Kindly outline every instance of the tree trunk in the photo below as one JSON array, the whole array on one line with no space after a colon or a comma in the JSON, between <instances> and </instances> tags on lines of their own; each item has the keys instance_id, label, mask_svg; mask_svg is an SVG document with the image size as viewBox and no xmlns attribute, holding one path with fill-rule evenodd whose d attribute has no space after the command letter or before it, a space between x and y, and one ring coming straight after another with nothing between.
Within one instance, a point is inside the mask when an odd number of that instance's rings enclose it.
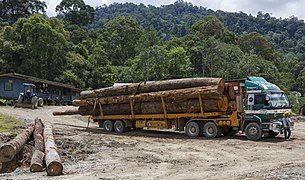
<instances>
[{"instance_id":1,"label":"tree trunk","mask_svg":"<svg viewBox=\"0 0 305 180\"><path fill-rule=\"evenodd\" d=\"M11 161L14 157L22 148L30 137L34 130L34 126L32 123L31 125L21 133L18 135L12 140L7 143L3 144L0 148L0 161L2 162L6 162Z\"/></svg>"},{"instance_id":2,"label":"tree trunk","mask_svg":"<svg viewBox=\"0 0 305 180\"><path fill-rule=\"evenodd\" d=\"M39 172L43 171L43 167L44 151L44 142L43 133L44 127L42 122L41 119L35 119L35 125L34 136L35 146L35 150L32 157L31 161L30 170L32 172Z\"/></svg>"},{"instance_id":3,"label":"tree trunk","mask_svg":"<svg viewBox=\"0 0 305 180\"><path fill-rule=\"evenodd\" d=\"M219 97L222 93L217 88L219 87L215 86L206 86L204 87L191 88L183 89L172 90L153 92L147 93L143 93L136 95L126 95L109 97L99 98L97 102L101 103L102 104L121 104L130 103L131 99L134 102L149 102L160 101L162 96L165 99L179 100L192 99L199 98L199 94L205 99L214 99ZM87 99L79 100L73 100L73 105L78 106L83 106L94 105L94 104L96 100L91 98Z\"/></svg>"},{"instance_id":4,"label":"tree trunk","mask_svg":"<svg viewBox=\"0 0 305 180\"><path fill-rule=\"evenodd\" d=\"M200 104L199 99L181 100L169 100L165 101L166 105L166 109L167 113L197 113L201 112ZM161 99L160 101L151 102L133 103L134 114L159 114L164 112ZM203 99L204 112L211 112L218 111L223 112L227 111L228 107L228 99L224 96L220 96L214 99ZM102 105L103 115L124 115L131 114L131 108L129 103L125 104ZM93 112L93 105L88 106L79 106L79 114L84 115L100 115L100 109L98 104Z\"/></svg>"},{"instance_id":5,"label":"tree trunk","mask_svg":"<svg viewBox=\"0 0 305 180\"><path fill-rule=\"evenodd\" d=\"M218 86L218 91L223 92L225 86L225 82L224 79L220 78L185 78L183 79L178 79L159 81L151 81L138 83L134 83L127 85L112 87L110 87L99 89L87 91L82 91L80 95L81 99L107 97L112 96L131 95L140 93L144 93L162 91L188 88L204 86Z\"/></svg>"},{"instance_id":6,"label":"tree trunk","mask_svg":"<svg viewBox=\"0 0 305 180\"><path fill-rule=\"evenodd\" d=\"M54 117L55 116L66 115L75 115L79 114L78 109L73 109L75 110L67 110L63 112L61 111L57 111L53 112Z\"/></svg>"},{"instance_id":7,"label":"tree trunk","mask_svg":"<svg viewBox=\"0 0 305 180\"><path fill-rule=\"evenodd\" d=\"M56 150L58 148L56 148L52 130L52 125L48 123L46 125L45 123L44 133L45 151L46 157L45 155L46 165L47 174L51 176L61 175L63 171L63 166L62 166L60 157Z\"/></svg>"}]
</instances>

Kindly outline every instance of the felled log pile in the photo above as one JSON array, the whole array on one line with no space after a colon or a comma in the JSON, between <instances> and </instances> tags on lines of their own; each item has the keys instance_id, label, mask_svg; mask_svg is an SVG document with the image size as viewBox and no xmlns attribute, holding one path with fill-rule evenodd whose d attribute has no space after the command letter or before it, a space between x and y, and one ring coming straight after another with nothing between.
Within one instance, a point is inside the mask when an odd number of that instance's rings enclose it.
<instances>
[{"instance_id":1,"label":"felled log pile","mask_svg":"<svg viewBox=\"0 0 305 180\"><path fill-rule=\"evenodd\" d=\"M55 112L54 115L70 115L74 114L87 115L118 115L139 114L163 114L165 109L167 113L200 113L203 105L203 112L224 112L236 109L234 90L231 84L226 84L223 78L186 78L184 79L179 79L159 81L153 81L137 83L133 83L128 85L116 86L81 92L80 96L80 100L74 100L72 105L79 106L78 110L74 110L63 112ZM202 101L202 106L200 105Z\"/></svg>"},{"instance_id":2,"label":"felled log pile","mask_svg":"<svg viewBox=\"0 0 305 180\"><path fill-rule=\"evenodd\" d=\"M52 176L61 175L63 170L63 167L55 145L51 124L44 125L40 119L36 119L34 124L29 125L26 129L13 139L7 143L0 145L0 162L5 163L9 162L15 158L29 139L33 136L35 145L31 160L30 169L31 172L40 172L46 170L48 175ZM46 168L43 167L46 163Z\"/></svg>"}]
</instances>

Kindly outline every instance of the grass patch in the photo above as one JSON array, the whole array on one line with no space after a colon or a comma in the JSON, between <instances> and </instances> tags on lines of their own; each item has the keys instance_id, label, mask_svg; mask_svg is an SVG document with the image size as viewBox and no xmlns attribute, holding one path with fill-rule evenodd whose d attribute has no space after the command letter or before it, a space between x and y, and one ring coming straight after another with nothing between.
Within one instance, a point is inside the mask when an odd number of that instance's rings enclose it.
<instances>
[{"instance_id":1,"label":"grass patch","mask_svg":"<svg viewBox=\"0 0 305 180\"><path fill-rule=\"evenodd\" d=\"M16 135L17 133L17 129L24 125L24 123L20 120L19 120L16 118L11 116L0 114L0 133L7 132L13 134L11 135Z\"/></svg>"}]
</instances>

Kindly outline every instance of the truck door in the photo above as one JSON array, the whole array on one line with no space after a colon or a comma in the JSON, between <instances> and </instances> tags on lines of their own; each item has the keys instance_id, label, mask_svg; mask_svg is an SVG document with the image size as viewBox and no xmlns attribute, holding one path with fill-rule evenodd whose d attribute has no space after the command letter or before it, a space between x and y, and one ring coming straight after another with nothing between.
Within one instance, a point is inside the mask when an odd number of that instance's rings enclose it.
<instances>
[{"instance_id":1,"label":"truck door","mask_svg":"<svg viewBox=\"0 0 305 180\"><path fill-rule=\"evenodd\" d=\"M265 103L266 95L264 94L248 94L247 97L247 109L250 110L260 110L265 108L266 101Z\"/></svg>"}]
</instances>

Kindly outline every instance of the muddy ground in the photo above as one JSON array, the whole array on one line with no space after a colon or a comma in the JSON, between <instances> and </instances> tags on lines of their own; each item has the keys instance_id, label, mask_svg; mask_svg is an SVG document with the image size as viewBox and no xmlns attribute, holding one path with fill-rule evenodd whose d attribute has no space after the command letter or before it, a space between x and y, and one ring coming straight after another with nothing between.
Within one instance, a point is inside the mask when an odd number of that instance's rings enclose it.
<instances>
[{"instance_id":1,"label":"muddy ground","mask_svg":"<svg viewBox=\"0 0 305 180\"><path fill-rule=\"evenodd\" d=\"M16 116L28 122L38 117L46 121L54 123L55 137L60 155L64 163L64 175L50 179L171 179L279 179L305 179L305 122L301 121L295 123L295 129L293 132L291 141L284 141L282 134L275 139L265 138L259 141L248 141L244 135L238 135L231 137L225 137L212 140L208 140L203 137L196 139L190 139L185 135L181 133L169 132L161 132L149 130L141 130L129 132L122 134L111 134L103 132L99 129L95 123L91 123L87 129L87 122L79 116L68 116L56 117L52 116L52 112L56 110L62 110L73 107L45 107L39 110L21 109L14 109L10 107L0 107L0 113ZM30 173L28 168L18 168L12 173L4 174L0 175L0 179L42 179L49 178L45 172L39 173Z\"/></svg>"}]
</instances>

